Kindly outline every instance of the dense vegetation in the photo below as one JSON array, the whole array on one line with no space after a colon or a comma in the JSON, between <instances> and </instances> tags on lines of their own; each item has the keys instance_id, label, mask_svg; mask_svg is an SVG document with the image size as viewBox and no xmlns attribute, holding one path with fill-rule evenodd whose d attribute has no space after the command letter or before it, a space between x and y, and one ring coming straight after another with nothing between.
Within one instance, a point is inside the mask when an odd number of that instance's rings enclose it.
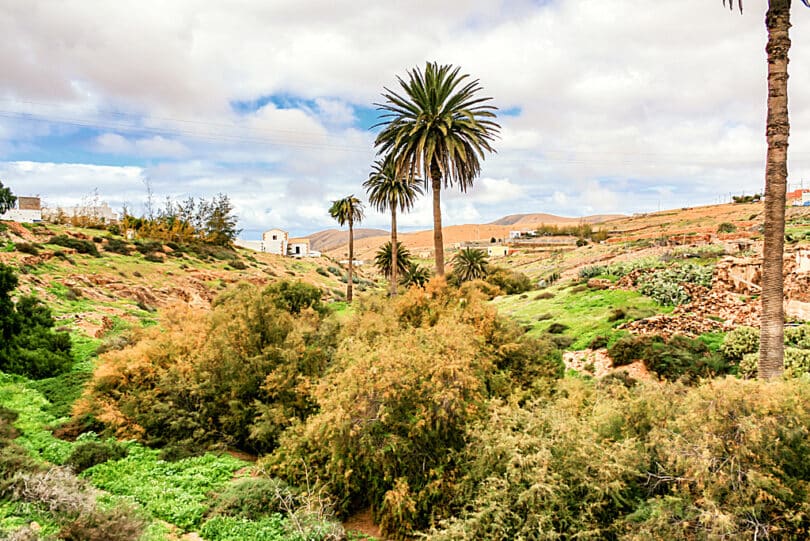
<instances>
[{"instance_id":1,"label":"dense vegetation","mask_svg":"<svg viewBox=\"0 0 810 541\"><path fill-rule=\"evenodd\" d=\"M0 264L0 352L0 371L8 373L25 375L35 379L46 378L56 376L69 370L73 360L71 353L71 341L67 334L53 331L54 321L48 308L34 297L24 296L14 303L11 295L18 282L15 274L10 267Z\"/></svg>"},{"instance_id":2,"label":"dense vegetation","mask_svg":"<svg viewBox=\"0 0 810 541\"><path fill-rule=\"evenodd\" d=\"M367 293L352 306L323 304L321 290L303 282L276 280L268 287L240 284L224 287L209 313L179 307L160 312L160 326L118 328L104 341L98 361L85 361L100 341L75 342L66 373L40 380L0 374L0 534L31 538L167 540L193 530L207 540L266 539L341 539L345 535L336 519L368 508L387 536L401 540L420 532L430 539L606 539L805 538L809 526L805 513L810 472L806 467L810 385L804 378L767 383L741 379L755 370L758 334L750 328L698 337L632 336L617 327L624 322L672 309L662 306L676 290L654 276L666 274L676 282L706 283L712 267L658 260L586 268L580 281L563 281L537 292L526 275L488 265L483 279L424 282L394 299ZM661 380L641 382L620 373L598 380L562 369L561 350L591 346L606 347L616 366L639 360ZM810 370L810 326L787 329L788 372L796 377ZM96 243L104 251L167 255L160 243L103 240ZM622 275L648 293L587 286L587 278L617 280ZM256 466L227 455L225 449L247 451L260 457ZM68 491L79 504L64 507ZM50 429L58 432L76 441L56 439ZM100 262L89 253L74 258ZM90 498L91 487L105 491ZM103 537L106 528L120 537Z\"/></svg>"}]
</instances>

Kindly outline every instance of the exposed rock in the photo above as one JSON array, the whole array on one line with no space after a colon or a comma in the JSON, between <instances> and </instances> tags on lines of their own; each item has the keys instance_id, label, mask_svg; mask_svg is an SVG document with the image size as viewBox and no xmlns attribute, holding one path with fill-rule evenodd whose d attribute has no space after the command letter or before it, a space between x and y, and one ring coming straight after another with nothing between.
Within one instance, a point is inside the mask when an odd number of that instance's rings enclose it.
<instances>
[{"instance_id":1,"label":"exposed rock","mask_svg":"<svg viewBox=\"0 0 810 541\"><path fill-rule=\"evenodd\" d=\"M613 284L610 280L606 279L598 278L592 278L588 280L587 285L590 289L602 290L612 288Z\"/></svg>"},{"instance_id":2,"label":"exposed rock","mask_svg":"<svg viewBox=\"0 0 810 541\"><path fill-rule=\"evenodd\" d=\"M674 315L660 315L629 322L618 327L627 330L635 334L652 334L659 335L667 339L673 335L678 334L694 337L711 332L726 332L731 330L736 326L730 323L714 320L691 313Z\"/></svg>"}]
</instances>

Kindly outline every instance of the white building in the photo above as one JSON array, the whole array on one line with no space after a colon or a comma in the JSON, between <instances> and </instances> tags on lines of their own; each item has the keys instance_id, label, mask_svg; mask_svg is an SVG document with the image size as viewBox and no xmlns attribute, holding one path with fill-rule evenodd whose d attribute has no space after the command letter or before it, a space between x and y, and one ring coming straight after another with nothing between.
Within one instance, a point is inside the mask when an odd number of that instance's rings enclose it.
<instances>
[{"instance_id":1,"label":"white building","mask_svg":"<svg viewBox=\"0 0 810 541\"><path fill-rule=\"evenodd\" d=\"M102 202L96 205L75 205L71 207L64 207L58 206L54 208L47 208L43 210L43 217L52 222L56 222L78 218L82 218L99 221L103 223L116 223L119 219L119 215L113 211L107 202Z\"/></svg>"},{"instance_id":2,"label":"white building","mask_svg":"<svg viewBox=\"0 0 810 541\"><path fill-rule=\"evenodd\" d=\"M16 203L15 207L0 215L0 220L5 220L28 223L41 222L42 218L41 202L39 197L18 197Z\"/></svg>"},{"instance_id":3,"label":"white building","mask_svg":"<svg viewBox=\"0 0 810 541\"><path fill-rule=\"evenodd\" d=\"M260 252L289 256L298 258L309 257L321 257L321 252L311 250L310 242L310 238L294 238L290 239L287 232L278 228L274 228L263 233L261 241L253 241L237 239L233 242L237 246Z\"/></svg>"},{"instance_id":4,"label":"white building","mask_svg":"<svg viewBox=\"0 0 810 541\"><path fill-rule=\"evenodd\" d=\"M285 231L280 229L274 228L263 233L262 241L263 243L263 248L261 251L278 255L287 255L288 251L288 233Z\"/></svg>"},{"instance_id":5,"label":"white building","mask_svg":"<svg viewBox=\"0 0 810 541\"><path fill-rule=\"evenodd\" d=\"M492 245L487 247L487 253L489 257L503 257L507 255L509 250L507 246L499 245Z\"/></svg>"},{"instance_id":6,"label":"white building","mask_svg":"<svg viewBox=\"0 0 810 541\"><path fill-rule=\"evenodd\" d=\"M288 244L287 254L296 258L307 257L310 255L310 240L307 238L295 238L293 239L289 239Z\"/></svg>"}]
</instances>

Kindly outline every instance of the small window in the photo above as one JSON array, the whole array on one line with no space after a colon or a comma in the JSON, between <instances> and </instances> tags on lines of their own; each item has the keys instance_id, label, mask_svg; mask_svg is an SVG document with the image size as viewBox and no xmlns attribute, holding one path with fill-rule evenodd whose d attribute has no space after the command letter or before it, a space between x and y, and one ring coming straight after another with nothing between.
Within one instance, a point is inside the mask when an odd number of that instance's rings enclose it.
<instances>
[{"instance_id":1,"label":"small window","mask_svg":"<svg viewBox=\"0 0 810 541\"><path fill-rule=\"evenodd\" d=\"M295 251L296 254L300 254L301 253L300 246L296 246Z\"/></svg>"},{"instance_id":2,"label":"small window","mask_svg":"<svg viewBox=\"0 0 810 541\"><path fill-rule=\"evenodd\" d=\"M272 238L272 240L278 240L277 237L277 235L273 235Z\"/></svg>"}]
</instances>

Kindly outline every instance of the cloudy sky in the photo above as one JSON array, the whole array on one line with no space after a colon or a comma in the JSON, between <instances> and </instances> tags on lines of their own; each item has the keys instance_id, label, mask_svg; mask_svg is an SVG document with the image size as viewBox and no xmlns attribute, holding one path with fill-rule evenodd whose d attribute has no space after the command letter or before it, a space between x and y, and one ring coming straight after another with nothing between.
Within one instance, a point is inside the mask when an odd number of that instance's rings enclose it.
<instances>
[{"instance_id":1,"label":"cloudy sky","mask_svg":"<svg viewBox=\"0 0 810 541\"><path fill-rule=\"evenodd\" d=\"M157 201L229 194L247 239L274 225L301 235L334 226L327 213L330 201L353 192L359 196L375 155L372 145L380 92L412 68L431 60L456 65L479 81L498 109L502 135L471 192L444 192L443 209L446 224L486 222L511 213L542 212L573 216L601 213L628 213L719 202L731 194L760 191L764 183L766 70L764 16L767 0L745 0L745 14L730 13L719 0L644 2L637 0L418 0L360 1L256 0L211 1L5 0L0 7L0 179L18 195L40 195L49 206L74 204L97 196L115 207L143 211L148 185ZM791 124L790 183L810 182L810 11L794 1L790 90ZM425 198L400 223L408 229L431 226L430 203ZM388 217L369 211L364 226L387 227Z\"/></svg>"}]
</instances>

